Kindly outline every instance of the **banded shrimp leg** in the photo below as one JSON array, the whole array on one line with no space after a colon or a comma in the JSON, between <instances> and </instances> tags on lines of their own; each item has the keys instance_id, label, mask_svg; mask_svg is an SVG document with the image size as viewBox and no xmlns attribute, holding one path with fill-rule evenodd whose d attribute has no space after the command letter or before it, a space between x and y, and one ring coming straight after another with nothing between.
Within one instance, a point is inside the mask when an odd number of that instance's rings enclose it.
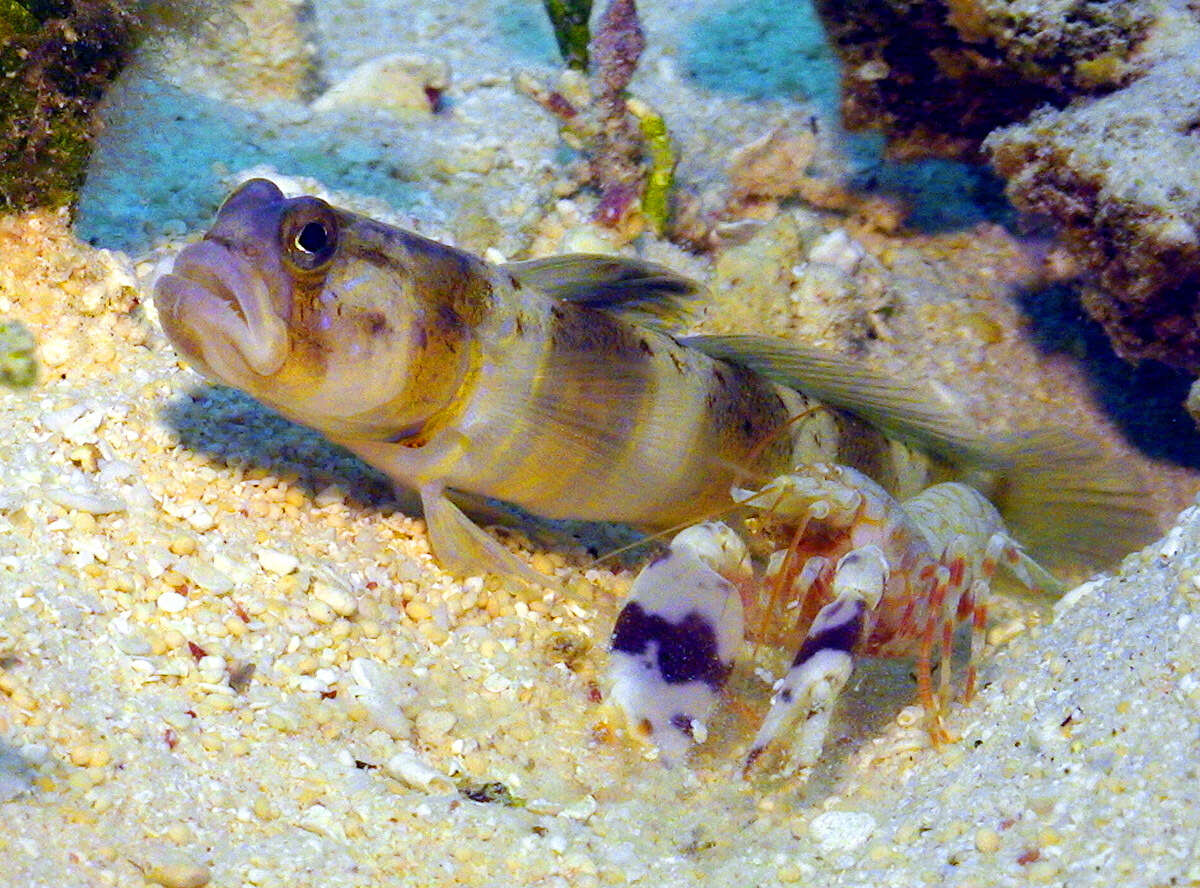
<instances>
[{"instance_id":1,"label":"banded shrimp leg","mask_svg":"<svg viewBox=\"0 0 1200 888\"><path fill-rule=\"evenodd\" d=\"M704 736L704 721L718 702L744 626L755 640L784 645L803 639L789 669L776 685L769 708L744 764L747 771L769 752L785 758L793 770L813 765L820 755L832 710L858 655L916 656L920 699L930 717L930 731L935 743L948 739L941 725L941 708L948 700L950 649L955 626L970 616L974 633L967 691L972 692L990 582L997 565L1006 564L1027 587L1048 575L1025 556L1006 533L993 506L971 488L956 484L935 486L902 506L870 479L855 470L830 464L813 464L777 478L758 490L734 488L733 499L757 511L763 533L783 545L772 554L765 581L756 581L750 573L746 548L732 530L717 521L691 528L674 537L668 552L646 567L635 582L612 637L613 696L631 722L669 758L679 758ZM931 678L933 647L942 648L942 692L935 703ZM785 757L779 739L793 737Z\"/></svg>"},{"instance_id":2,"label":"banded shrimp leg","mask_svg":"<svg viewBox=\"0 0 1200 888\"><path fill-rule=\"evenodd\" d=\"M973 696L986 625L988 595L998 566L1004 565L1027 590L1058 585L1009 535L996 508L976 489L960 483L937 484L900 504L861 472L845 467L818 463L777 479L770 484L783 489L775 497L773 514L795 523L791 544L778 556L780 581L766 586L803 615L819 605L789 670L778 683L766 717L745 760L748 771L787 734L793 736L785 757L791 769L811 767L820 755L832 710L858 656L915 656L919 699L927 715L929 732L934 746L951 739L942 722L950 700L953 637L957 625L969 621L973 631L963 700ZM933 648L940 651L940 688L936 699L932 690ZM734 499L759 499L763 491L734 491ZM799 572L787 565L805 559Z\"/></svg>"}]
</instances>

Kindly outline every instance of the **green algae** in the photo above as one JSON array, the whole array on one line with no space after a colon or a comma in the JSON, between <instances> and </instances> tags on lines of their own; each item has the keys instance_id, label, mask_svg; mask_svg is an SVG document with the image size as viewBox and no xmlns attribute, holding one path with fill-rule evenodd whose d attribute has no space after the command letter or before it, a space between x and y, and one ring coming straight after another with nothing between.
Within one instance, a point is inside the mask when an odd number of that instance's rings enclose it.
<instances>
[{"instance_id":1,"label":"green algae","mask_svg":"<svg viewBox=\"0 0 1200 888\"><path fill-rule=\"evenodd\" d=\"M629 101L628 107L638 120L649 161L641 203L643 214L656 233L661 235L667 228L670 196L674 183L674 173L677 162L677 156L664 120L661 115L640 102Z\"/></svg>"},{"instance_id":2,"label":"green algae","mask_svg":"<svg viewBox=\"0 0 1200 888\"><path fill-rule=\"evenodd\" d=\"M0 127L0 209L23 210L35 207L57 207L71 204L82 180L93 133L91 111L109 82L123 66L134 44L136 17L126 5L107 0L77 0L67 3L19 3L14 0L0 0Z\"/></svg>"},{"instance_id":3,"label":"green algae","mask_svg":"<svg viewBox=\"0 0 1200 888\"><path fill-rule=\"evenodd\" d=\"M38 373L35 355L35 340L26 327L18 321L2 321L0 325L0 384L15 388L26 388L32 386L36 381Z\"/></svg>"},{"instance_id":4,"label":"green algae","mask_svg":"<svg viewBox=\"0 0 1200 888\"><path fill-rule=\"evenodd\" d=\"M33 32L38 26L38 21L30 11L14 0L0 0L0 39Z\"/></svg>"},{"instance_id":5,"label":"green algae","mask_svg":"<svg viewBox=\"0 0 1200 888\"><path fill-rule=\"evenodd\" d=\"M589 22L592 9L592 0L543 0L543 4L550 19L561 55L568 66L573 69L586 71L589 64L588 46L590 41Z\"/></svg>"}]
</instances>

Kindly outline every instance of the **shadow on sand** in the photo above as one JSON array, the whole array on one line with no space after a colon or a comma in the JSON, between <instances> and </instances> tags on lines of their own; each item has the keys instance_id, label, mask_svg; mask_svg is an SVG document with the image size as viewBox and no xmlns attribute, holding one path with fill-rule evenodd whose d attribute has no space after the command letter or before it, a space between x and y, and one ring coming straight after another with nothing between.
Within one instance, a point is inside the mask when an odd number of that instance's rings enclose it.
<instances>
[{"instance_id":1,"label":"shadow on sand","mask_svg":"<svg viewBox=\"0 0 1200 888\"><path fill-rule=\"evenodd\" d=\"M1200 431L1183 406L1192 380L1189 375L1154 361L1131 365L1117 356L1100 325L1086 316L1075 291L1067 286L1056 285L1017 293L1018 302L1031 321L1034 343L1046 354L1059 353L1072 356L1086 375L1092 395L1130 443L1148 457L1164 460L1189 468L1200 468Z\"/></svg>"}]
</instances>

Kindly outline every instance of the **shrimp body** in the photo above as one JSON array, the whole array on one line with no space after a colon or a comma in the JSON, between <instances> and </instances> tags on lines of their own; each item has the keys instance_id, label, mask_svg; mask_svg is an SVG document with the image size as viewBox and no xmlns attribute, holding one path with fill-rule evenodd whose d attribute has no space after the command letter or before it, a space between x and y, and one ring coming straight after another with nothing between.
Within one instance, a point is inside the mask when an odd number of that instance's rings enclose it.
<instances>
[{"instance_id":1,"label":"shrimp body","mask_svg":"<svg viewBox=\"0 0 1200 888\"><path fill-rule=\"evenodd\" d=\"M1010 538L995 507L975 489L956 482L940 483L901 503L859 470L827 463L814 463L777 477L758 489L733 488L733 500L753 510L750 523L759 543L770 549L762 575L748 582L745 551L711 542L733 534L725 525L711 524L675 537L666 556L635 580L629 605L642 611L641 626L652 625L645 615L667 594L674 614L683 615L691 638L728 637L729 626L745 626L748 639L796 650L787 672L776 682L769 708L744 760L746 770L776 759L781 769L809 768L818 760L836 699L851 674L855 659L862 656L913 657L916 662L919 699L927 714L929 731L935 746L950 739L943 723L951 689L951 659L954 628L966 622L972 626L972 642L963 695L968 700L974 692L991 583L1001 565L1031 591L1056 582ZM614 683L624 709L661 748L678 756L717 701L720 683L709 683L710 694L686 700L689 711L676 711L675 686L643 656L656 640L642 629L640 691L632 690L628 670ZM625 666L636 653L629 633L614 636L614 662ZM681 624L663 620L656 625L674 633L673 657L687 659L689 652L679 638ZM697 582L700 571L727 578L725 584ZM935 695L932 679L935 652L940 661L940 687ZM670 593L664 592L662 580L669 578ZM653 701L639 710L636 700Z\"/></svg>"}]
</instances>

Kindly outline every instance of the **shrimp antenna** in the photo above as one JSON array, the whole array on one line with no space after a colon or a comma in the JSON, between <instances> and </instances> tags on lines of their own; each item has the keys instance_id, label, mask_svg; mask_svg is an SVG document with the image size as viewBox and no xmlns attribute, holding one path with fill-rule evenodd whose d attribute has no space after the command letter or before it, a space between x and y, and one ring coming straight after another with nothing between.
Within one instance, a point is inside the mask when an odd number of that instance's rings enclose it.
<instances>
[{"instance_id":1,"label":"shrimp antenna","mask_svg":"<svg viewBox=\"0 0 1200 888\"><path fill-rule=\"evenodd\" d=\"M597 557L592 561L591 566L596 566L626 552L673 535L691 526L725 516L743 507L744 503L731 502L730 504L696 517L648 534L632 542Z\"/></svg>"},{"instance_id":2,"label":"shrimp antenna","mask_svg":"<svg viewBox=\"0 0 1200 888\"><path fill-rule=\"evenodd\" d=\"M758 462L766 448L778 440L781 435L800 420L812 415L821 409L825 409L823 405L813 405L791 416L757 442L741 462L727 465L735 472L734 484L740 487L749 477L754 477L758 480L770 480L758 472L752 471L750 467Z\"/></svg>"},{"instance_id":3,"label":"shrimp antenna","mask_svg":"<svg viewBox=\"0 0 1200 888\"><path fill-rule=\"evenodd\" d=\"M590 566L595 566L612 559L626 552L668 537L696 524L724 517L749 505L754 505L758 498L768 496L771 492L765 490L755 492L740 502L732 502L728 505L646 535L634 541L597 557L592 561Z\"/></svg>"}]
</instances>

